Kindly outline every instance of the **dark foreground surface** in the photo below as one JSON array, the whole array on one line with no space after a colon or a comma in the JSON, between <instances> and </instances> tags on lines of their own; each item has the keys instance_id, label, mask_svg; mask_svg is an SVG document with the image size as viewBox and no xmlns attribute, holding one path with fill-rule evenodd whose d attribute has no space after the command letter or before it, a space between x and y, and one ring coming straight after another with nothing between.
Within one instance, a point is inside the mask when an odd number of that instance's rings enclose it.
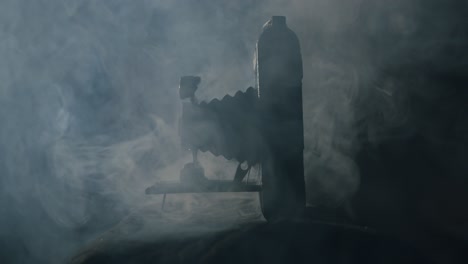
<instances>
[{"instance_id":1,"label":"dark foreground surface","mask_svg":"<svg viewBox=\"0 0 468 264\"><path fill-rule=\"evenodd\" d=\"M416 244L388 235L379 234L372 230L341 224L332 224L307 220L287 220L289 221L262 222L242 224L228 230L196 233L189 233L183 232L160 239L143 241L139 240L125 239L112 241L101 238L73 258L72 263L171 263L325 263L468 263L462 256L462 251L452 247L445 248L441 247L425 248L420 247Z\"/></svg>"}]
</instances>

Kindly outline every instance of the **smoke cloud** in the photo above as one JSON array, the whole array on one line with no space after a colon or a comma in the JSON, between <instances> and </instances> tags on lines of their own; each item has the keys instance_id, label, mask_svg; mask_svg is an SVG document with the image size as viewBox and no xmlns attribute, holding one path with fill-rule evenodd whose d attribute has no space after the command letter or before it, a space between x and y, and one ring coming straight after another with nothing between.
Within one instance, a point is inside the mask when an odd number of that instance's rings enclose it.
<instances>
[{"instance_id":1,"label":"smoke cloud","mask_svg":"<svg viewBox=\"0 0 468 264\"><path fill-rule=\"evenodd\" d=\"M264 1L245 0L237 1L138 0L134 1L52 0L3 0L0 4L0 209L0 263L61 263L85 243L138 207L162 199L144 195L145 188L162 179L177 179L184 163L190 159L189 153L180 147L177 126L181 105L177 93L178 79L184 75L199 75L203 79L196 96L202 100L210 100L254 86L253 59L255 44L263 24L273 15L285 15L289 26L299 36L304 62L304 85L305 160L308 202L314 205L326 204L334 206L346 202L360 186L359 170L354 159L360 147L358 137L364 133L372 141L391 136L390 129L406 125L413 115L407 101L410 96L431 97L430 89L423 93L419 90L400 91L397 77L387 73L403 64L420 61L450 65L457 56L446 52L448 46L460 49L464 40L450 39L450 32L467 23L447 14L467 6L450 1L439 5L431 1L329 1L324 0ZM209 176L226 178L233 173L236 163L205 154L201 157ZM173 199L173 206L190 213L196 200L207 204L209 199L197 196ZM377 113L379 118L367 119Z\"/></svg>"}]
</instances>

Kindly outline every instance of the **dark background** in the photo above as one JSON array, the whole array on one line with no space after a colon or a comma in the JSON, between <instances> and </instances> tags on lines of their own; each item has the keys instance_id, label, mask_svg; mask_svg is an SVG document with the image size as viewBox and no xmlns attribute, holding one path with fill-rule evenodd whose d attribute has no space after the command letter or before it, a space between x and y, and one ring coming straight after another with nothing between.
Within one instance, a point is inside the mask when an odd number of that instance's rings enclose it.
<instances>
[{"instance_id":1,"label":"dark background","mask_svg":"<svg viewBox=\"0 0 468 264\"><path fill-rule=\"evenodd\" d=\"M256 197L187 195L173 199L168 212L149 213L143 208L159 206L160 198L144 196L144 189L159 179L176 179L189 154L181 149L177 135L177 121L180 110L177 88L179 76L190 74L203 77L197 96L205 101L254 86L253 61L255 43L263 24L273 15L286 15L288 24L300 38L304 64L304 106L306 179L309 205L340 211L351 221L403 237L403 241L415 241L428 253L444 244L447 249L433 258L442 264L459 259L456 251L466 244L468 232L466 203L468 134L467 114L468 42L467 1L404 0L300 1L196 1L116 0L110 1L2 0L0 6L0 263L62 263L99 235L135 212L156 228L152 235L156 237L186 225L186 232L177 233L179 237L200 227L183 222L204 222L223 230L239 221L260 218ZM207 154L202 157L205 168L211 177L230 177L236 164Z\"/></svg>"}]
</instances>

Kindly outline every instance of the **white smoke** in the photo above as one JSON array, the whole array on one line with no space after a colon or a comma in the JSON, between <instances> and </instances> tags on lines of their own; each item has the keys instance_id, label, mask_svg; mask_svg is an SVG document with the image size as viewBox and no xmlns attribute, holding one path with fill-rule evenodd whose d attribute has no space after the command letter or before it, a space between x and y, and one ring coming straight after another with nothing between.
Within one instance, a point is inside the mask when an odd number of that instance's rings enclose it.
<instances>
[{"instance_id":1,"label":"white smoke","mask_svg":"<svg viewBox=\"0 0 468 264\"><path fill-rule=\"evenodd\" d=\"M392 81L372 85L381 73L380 68L388 62L408 59L400 51L418 49L422 55L438 50L439 42L421 42L414 34L423 26L416 18L419 11L417 1L328 1L324 0L264 1L245 0L239 1L138 0L134 1L54 0L3 0L0 4L0 194L0 242L8 241L16 251L0 252L7 262L59 263L87 241L117 222L140 205L160 201L160 197L144 196L144 189L160 179L177 179L179 171L190 158L189 154L180 148L177 130L180 103L177 93L178 79L183 75L201 75L202 82L196 96L205 101L254 86L254 76L251 63L256 41L264 22L274 15L285 15L290 28L294 30L300 39L304 64L304 105L306 178L309 204L339 204L349 199L359 186L359 171L353 158L359 147L355 138L364 127L377 137L383 137L379 124L355 125L367 115L376 112L383 113L384 127L398 126L408 116L405 99L393 94ZM235 164L221 159L215 160L206 153L205 161L206 171L214 177L228 177ZM171 199L176 209L210 199L189 196L181 200ZM434 28L434 34L442 39L447 35L442 22ZM400 41L387 44L394 37Z\"/></svg>"}]
</instances>

